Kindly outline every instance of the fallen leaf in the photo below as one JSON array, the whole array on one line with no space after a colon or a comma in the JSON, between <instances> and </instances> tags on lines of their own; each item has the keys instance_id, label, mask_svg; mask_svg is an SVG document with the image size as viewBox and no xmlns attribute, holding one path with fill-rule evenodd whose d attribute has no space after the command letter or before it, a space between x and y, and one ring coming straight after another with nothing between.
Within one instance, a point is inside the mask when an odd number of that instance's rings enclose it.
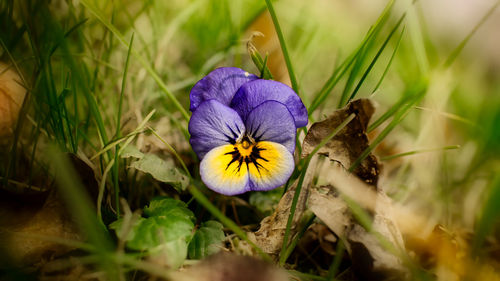
<instances>
[{"instance_id":1,"label":"fallen leaf","mask_svg":"<svg viewBox=\"0 0 500 281\"><path fill-rule=\"evenodd\" d=\"M184 271L174 272L171 275L171 280L182 281L224 281L228 280L249 281L284 281L289 280L287 274L283 271L274 267L266 262L247 256L236 255L232 253L221 252L205 259L200 263L185 269Z\"/></svg>"},{"instance_id":2,"label":"fallen leaf","mask_svg":"<svg viewBox=\"0 0 500 281\"><path fill-rule=\"evenodd\" d=\"M338 197L338 192L337 194L331 189L329 187L325 193L320 192L316 187L310 191L308 203L309 209L319 218L335 233L339 236L343 237L349 229L352 222L351 213L345 201Z\"/></svg>"},{"instance_id":3,"label":"fallen leaf","mask_svg":"<svg viewBox=\"0 0 500 281\"><path fill-rule=\"evenodd\" d=\"M185 190L189 183L188 177L178 170L175 166L174 161L170 159L166 161L153 154L145 154L136 161L135 161L130 164L130 167L151 175L157 180L163 182L167 183L173 186L176 190L180 191ZM129 155L134 156L141 155L136 153L130 152Z\"/></svg>"},{"instance_id":4,"label":"fallen leaf","mask_svg":"<svg viewBox=\"0 0 500 281\"><path fill-rule=\"evenodd\" d=\"M302 158L308 156L320 142L324 140L328 135L353 113L356 114L355 118L351 121L340 131L324 146L318 152L319 155L325 155L332 161L340 163L345 169L349 169L356 160L369 145L366 133L366 129L370 119L374 112L375 108L372 101L368 99L359 99L351 102L343 108L336 111L324 120L313 124L310 128L303 142ZM376 188L380 171L380 164L374 155L370 154L354 169L353 173L366 182Z\"/></svg>"},{"instance_id":5,"label":"fallen leaf","mask_svg":"<svg viewBox=\"0 0 500 281\"><path fill-rule=\"evenodd\" d=\"M131 157L140 159L141 158L144 156L144 153L143 153L136 147L132 145L127 145L129 146L126 146L120 156L122 158L129 158Z\"/></svg>"},{"instance_id":6,"label":"fallen leaf","mask_svg":"<svg viewBox=\"0 0 500 281\"><path fill-rule=\"evenodd\" d=\"M253 240L262 250L272 256L276 257L283 245L283 240L292 202L295 192L297 186L297 182L289 188L289 189L282 197L272 215L266 217L261 221L259 230L253 233L249 233L249 238ZM297 226L306 208L306 203L308 196L308 189L309 185L312 181L314 173L312 169L308 169L305 176L301 193L298 199L297 205L292 223L292 226L290 230L290 237L293 237L297 232ZM309 165L315 165L316 162L314 158Z\"/></svg>"},{"instance_id":7,"label":"fallen leaf","mask_svg":"<svg viewBox=\"0 0 500 281\"><path fill-rule=\"evenodd\" d=\"M38 199L31 196L21 195L15 195L2 191L0 197L1 207L0 214L0 252L7 256L10 263L21 266L26 265L31 265L52 259L75 249L57 241L63 239L81 241L83 240L76 225L67 211L64 204L55 191L50 192L48 196L44 194L35 195Z\"/></svg>"},{"instance_id":8,"label":"fallen leaf","mask_svg":"<svg viewBox=\"0 0 500 281\"><path fill-rule=\"evenodd\" d=\"M400 258L393 250L398 251L404 248L402 235L392 216L392 210L389 198L381 190L377 191L378 178L380 171L380 165L376 157L370 153L350 174L347 172L369 145L366 129L374 110L374 104L369 99L361 99L350 102L346 107L336 111L325 120L313 124L306 135L303 145L303 157L307 156L349 116L354 113L356 117L351 121L318 151L318 155L325 155L331 161L326 163L326 168L320 174L319 182L325 181L327 186L320 188L310 188L308 207L338 236L343 238L352 261L354 273L364 280L404 279L407 273L403 266ZM349 198L365 210L373 218L370 231L366 230L354 217L350 201L346 201L345 197Z\"/></svg>"},{"instance_id":9,"label":"fallen leaf","mask_svg":"<svg viewBox=\"0 0 500 281\"><path fill-rule=\"evenodd\" d=\"M398 254L404 250L404 244L402 235L393 217L393 210L390 199L381 191L374 191L373 188L354 176L350 175L338 165L330 165L329 177L332 181L332 185L311 189L308 206L337 236L345 238L346 246L352 260L354 272L363 279L374 280L385 280L389 278L404 279L407 273ZM359 224L353 215L349 205L341 196L347 196L356 201L359 206L366 209L374 217L369 231ZM361 198L358 202L356 194Z\"/></svg>"},{"instance_id":10,"label":"fallen leaf","mask_svg":"<svg viewBox=\"0 0 500 281\"><path fill-rule=\"evenodd\" d=\"M18 73L15 71L13 66L8 66L0 61L0 136L5 137L12 134L26 93L26 89L21 85L22 81Z\"/></svg>"},{"instance_id":11,"label":"fallen leaf","mask_svg":"<svg viewBox=\"0 0 500 281\"><path fill-rule=\"evenodd\" d=\"M42 192L24 192L13 193L0 189L0 234L0 250L13 265L22 266L30 265L41 266L45 262L69 252L75 248L61 241L71 240L80 242L86 240L68 211L67 202L62 200L57 191L44 186L43 190L49 190ZM92 168L74 154L67 154L84 186L87 193L93 198L97 198L97 183Z\"/></svg>"}]
</instances>

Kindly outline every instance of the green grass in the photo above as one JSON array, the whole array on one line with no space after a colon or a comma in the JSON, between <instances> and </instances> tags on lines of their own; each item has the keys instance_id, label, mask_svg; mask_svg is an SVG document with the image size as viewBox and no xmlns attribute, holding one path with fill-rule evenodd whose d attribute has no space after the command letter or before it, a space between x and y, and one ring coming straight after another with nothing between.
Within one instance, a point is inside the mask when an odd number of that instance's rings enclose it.
<instances>
[{"instance_id":1,"label":"green grass","mask_svg":"<svg viewBox=\"0 0 500 281\"><path fill-rule=\"evenodd\" d=\"M140 280L134 272L138 270L153 276L172 273L129 251L119 252L108 225L117 218L129 216L128 209L141 210L155 195L165 195L186 202L195 215L196 224L213 218L224 224L228 247L237 252L251 251L265 260L273 260L250 239L248 233L256 230L263 217L247 195L230 198L215 194L205 187L199 176L199 161L188 144L189 89L200 79L217 66L237 66L266 78L278 77L276 69L287 70L291 86L304 100L311 120L320 120L357 97L370 97L379 105L368 129L370 145L348 169L352 172L371 152L383 159L385 172L382 189L400 206L438 223L454 235L466 240L464 270L477 263L496 266L500 262L487 253L499 229L498 202L500 87L494 62L467 45L480 39L478 33L495 14L498 2L485 11L475 25L466 27L469 32L454 45L434 34L433 22L427 22L419 1L388 1L371 12L336 2L251 0L148 1L142 2L81 0L76 7L71 0L48 4L43 0L23 1L6 0L0 3L0 59L21 74L19 83L27 89L27 95L12 133L2 144L0 171L2 188L20 193L30 190L58 188L88 240L82 247L86 254L81 263L100 266L110 279ZM330 255L318 248L308 256L301 250L311 226L320 223L311 212L305 215L300 226L292 225L299 194L304 191L304 178L312 156L355 116L350 116L306 158L297 157L296 169L286 186L297 183L280 253L275 259L278 265L302 280L333 280L349 268L349 255L343 243L336 243L336 254ZM187 187L180 191L130 167L133 159L120 157L131 147L157 155L189 180ZM283 54L283 62L267 48L256 49L247 41L254 30L248 30L259 16L268 11L271 18L266 29L275 29L274 48ZM85 181L68 162L66 154L73 154L90 163L98 183L98 198L87 198ZM427 268L404 252L405 263L414 280L444 280L439 274L429 279L441 261ZM353 198L347 198L348 205L362 226L370 230L371 218ZM308 130L304 127L297 138L297 150L301 151L301 140ZM314 183L321 182L325 177L315 170ZM315 261L318 251L328 258ZM389 251L395 245L381 241ZM296 237L291 236L292 227L298 227ZM272 196L261 193L270 203Z\"/></svg>"}]
</instances>

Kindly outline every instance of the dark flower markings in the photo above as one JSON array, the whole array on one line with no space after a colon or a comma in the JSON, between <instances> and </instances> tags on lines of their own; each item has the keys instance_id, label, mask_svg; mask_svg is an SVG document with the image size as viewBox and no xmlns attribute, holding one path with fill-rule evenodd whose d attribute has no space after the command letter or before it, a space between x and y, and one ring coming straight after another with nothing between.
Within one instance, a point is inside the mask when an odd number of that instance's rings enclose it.
<instances>
[{"instance_id":1,"label":"dark flower markings","mask_svg":"<svg viewBox=\"0 0 500 281\"><path fill-rule=\"evenodd\" d=\"M267 149L262 148L258 148L257 145L253 145L252 150L249 156L245 156L243 157L237 147L234 147L234 151L228 152L223 155L232 155L232 159L231 160L228 164L225 169L227 172L227 170L231 164L237 161L238 161L238 168L236 172L239 173L241 169L243 163L244 161L247 166L249 166L249 164L253 164L256 168L260 175L260 168L265 169L263 170L269 171L261 164L256 161L261 160L267 162L269 162L269 160L265 158L260 155L260 151L263 151Z\"/></svg>"},{"instance_id":2,"label":"dark flower markings","mask_svg":"<svg viewBox=\"0 0 500 281\"><path fill-rule=\"evenodd\" d=\"M228 128L232 135L233 136L229 136L223 133L226 138L227 138L227 142L234 145L235 144L238 137L238 134L232 129L230 125L226 123L226 127ZM237 131L239 131L241 130L235 122L234 125L236 127Z\"/></svg>"}]
</instances>

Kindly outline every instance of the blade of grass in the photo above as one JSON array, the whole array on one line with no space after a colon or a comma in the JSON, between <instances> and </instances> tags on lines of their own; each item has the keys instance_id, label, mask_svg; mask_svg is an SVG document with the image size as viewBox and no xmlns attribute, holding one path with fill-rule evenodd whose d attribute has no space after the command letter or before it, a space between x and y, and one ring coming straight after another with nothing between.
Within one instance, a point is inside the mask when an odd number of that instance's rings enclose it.
<instances>
[{"instance_id":1,"label":"blade of grass","mask_svg":"<svg viewBox=\"0 0 500 281\"><path fill-rule=\"evenodd\" d=\"M415 99L422 94L426 87L426 82L419 82L415 87L407 89L398 102L397 102L392 106L382 115L376 120L368 126L367 131L369 133L376 129L379 126L395 114L399 110L400 110L402 106L410 102Z\"/></svg>"},{"instance_id":2,"label":"blade of grass","mask_svg":"<svg viewBox=\"0 0 500 281\"><path fill-rule=\"evenodd\" d=\"M66 202L68 207L77 219L76 221L80 228L84 230L90 242L101 252L108 252L113 250L112 243L104 225L100 224L95 214L92 210L92 204L89 196L85 193L85 189L81 183L80 179L69 160L61 151L54 147L49 148L50 159L53 159L54 170L58 172L56 179L57 186L59 191Z\"/></svg>"},{"instance_id":3,"label":"blade of grass","mask_svg":"<svg viewBox=\"0 0 500 281\"><path fill-rule=\"evenodd\" d=\"M110 145L107 146L109 150L113 147L118 147L118 143L122 141L126 141L115 153L115 158L110 161L105 168L102 173L103 175L101 181L99 185L99 190L97 202L97 213L101 219L101 207L107 175L112 166L114 165L115 159L121 155L126 147L130 144L137 134L139 134L141 130L153 115L156 110L152 110L146 117L132 133L124 137ZM99 154L94 156L91 160L96 158L100 154L104 153L104 150L100 150L102 151L98 153ZM119 207L115 210L118 212Z\"/></svg>"},{"instance_id":4,"label":"blade of grass","mask_svg":"<svg viewBox=\"0 0 500 281\"><path fill-rule=\"evenodd\" d=\"M108 139L106 130L101 113L94 96L91 91L89 87L89 81L84 81L85 77L89 77L83 73L84 72L82 64L77 64L71 53L69 49L68 43L60 27L56 22L50 21L50 27L55 34L56 38L59 43L63 58L65 63L66 63L72 74L72 79L75 79L76 84L83 93L88 105L90 112L90 114L94 119L96 123L99 135L101 139L102 143L107 143ZM46 16L50 18L50 14L46 11L43 12L48 15ZM108 154L108 158L111 159L111 154Z\"/></svg>"},{"instance_id":5,"label":"blade of grass","mask_svg":"<svg viewBox=\"0 0 500 281\"><path fill-rule=\"evenodd\" d=\"M179 162L184 170L188 176L188 177L192 178L191 174L185 163L175 149L166 141L160 136L158 134L154 129L148 126L148 129L163 143Z\"/></svg>"},{"instance_id":6,"label":"blade of grass","mask_svg":"<svg viewBox=\"0 0 500 281\"><path fill-rule=\"evenodd\" d=\"M475 257L481 254L481 248L486 238L491 232L494 228L495 225L498 225L498 220L500 216L500 206L498 203L500 199L500 174L497 173L493 179L487 191L486 201L481 211L480 218L476 225L476 229L472 245L472 252Z\"/></svg>"},{"instance_id":7,"label":"blade of grass","mask_svg":"<svg viewBox=\"0 0 500 281\"><path fill-rule=\"evenodd\" d=\"M119 143L123 142L129 138L141 133L143 128L146 124L152 117L156 110L152 110L137 127L136 129L127 135L123 137L111 142L104 147L98 152L89 159L92 160L96 158L102 154L108 151Z\"/></svg>"},{"instance_id":8,"label":"blade of grass","mask_svg":"<svg viewBox=\"0 0 500 281\"><path fill-rule=\"evenodd\" d=\"M345 251L345 247L344 243L342 239L339 239L336 246L335 255L334 259L328 271L327 280L334 280L334 278L337 274L343 258Z\"/></svg>"},{"instance_id":9,"label":"blade of grass","mask_svg":"<svg viewBox=\"0 0 500 281\"><path fill-rule=\"evenodd\" d=\"M356 116L354 113L350 115L321 142L320 142L306 158L304 161L304 165L299 177L298 183L296 188L290 209L290 213L288 217L287 224L284 235L283 240L282 248L280 252L280 257L279 262L280 266L283 266L288 258L285 254L288 248L288 242L292 225L293 219L295 215L295 211L301 191L307 169L313 156L319 151L319 149L325 145ZM291 254L291 248L290 252Z\"/></svg>"},{"instance_id":10,"label":"blade of grass","mask_svg":"<svg viewBox=\"0 0 500 281\"><path fill-rule=\"evenodd\" d=\"M416 8L414 5L415 1L410 2L412 3L408 3L407 16L407 22L408 32L413 49L414 56L418 66L419 70L422 75L427 76L429 71L429 61L427 53L421 25L417 13Z\"/></svg>"},{"instance_id":11,"label":"blade of grass","mask_svg":"<svg viewBox=\"0 0 500 281\"><path fill-rule=\"evenodd\" d=\"M391 121L384 129L362 153L353 163L349 169L348 168L349 172L353 172L366 157L370 154L372 150L380 144L385 138L404 118L409 112L413 105L419 101L425 92L425 88L421 88L419 92L415 95L413 99L412 99L401 107L399 111L397 111Z\"/></svg>"},{"instance_id":12,"label":"blade of grass","mask_svg":"<svg viewBox=\"0 0 500 281\"><path fill-rule=\"evenodd\" d=\"M311 104L308 109L309 116L322 104L331 93L334 88L356 60L356 59L363 50L368 42L370 38L374 37L374 33L379 31L386 20L391 9L394 4L394 1L390 1L386 6L381 14L375 23L370 29L367 34L357 48L337 67L321 89L315 96Z\"/></svg>"},{"instance_id":13,"label":"blade of grass","mask_svg":"<svg viewBox=\"0 0 500 281\"><path fill-rule=\"evenodd\" d=\"M392 64L394 58L400 45L406 27L404 26L401 32L396 45L394 49L390 59L386 67L385 68L383 73L376 85L372 91L372 94L376 92L380 86L384 79L389 69Z\"/></svg>"},{"instance_id":14,"label":"blade of grass","mask_svg":"<svg viewBox=\"0 0 500 281\"><path fill-rule=\"evenodd\" d=\"M74 217L76 222L81 230L85 233L90 243L95 249L100 261L99 266L108 273L107 276L110 280L117 280L116 270L115 265L109 260L109 254L112 253L114 247L104 225L99 222L95 213L92 209L92 203L81 182L81 180L66 156L56 148L52 146L49 150L48 156L53 160L54 171L57 171L56 180L59 192Z\"/></svg>"},{"instance_id":15,"label":"blade of grass","mask_svg":"<svg viewBox=\"0 0 500 281\"><path fill-rule=\"evenodd\" d=\"M355 60L356 56L360 49L354 51L354 52L336 68L323 87L315 96L311 104L307 110L310 117L314 112L326 99L340 80L345 74ZM361 44L360 48L365 45Z\"/></svg>"},{"instance_id":16,"label":"blade of grass","mask_svg":"<svg viewBox=\"0 0 500 281\"><path fill-rule=\"evenodd\" d=\"M71 121L70 120L70 114L66 105L66 98L70 91L68 87L69 82L70 78L69 73L66 75L66 79L63 78L60 80L65 81L64 85L61 87L63 88L62 92L60 96L60 103L62 106L63 111L64 123L66 126L66 128L71 147L71 151L76 154L76 153L78 149L78 144L76 143L76 139L72 132L77 130L73 130Z\"/></svg>"},{"instance_id":17,"label":"blade of grass","mask_svg":"<svg viewBox=\"0 0 500 281\"><path fill-rule=\"evenodd\" d=\"M116 138L120 138L121 134L121 118L122 112L124 91L126 84L128 70L129 66L130 56L133 44L134 36L133 32L129 43L129 47L125 63L125 66L122 78L122 82L119 100L117 117L116 124L116 130L115 134ZM114 183L115 201L117 217L119 218L121 213L120 212L120 203L119 194L120 190L119 185L119 155L118 157L119 144L117 144L115 148L115 153L113 171L114 177L113 175Z\"/></svg>"},{"instance_id":18,"label":"blade of grass","mask_svg":"<svg viewBox=\"0 0 500 281\"><path fill-rule=\"evenodd\" d=\"M300 240L303 236L307 230L309 226L313 223L316 216L311 211L310 213L304 214L304 217L300 220L303 222L300 226L300 228L297 234L293 239L289 246L287 248L283 255L286 257L282 258L286 261L288 258L290 256Z\"/></svg>"},{"instance_id":19,"label":"blade of grass","mask_svg":"<svg viewBox=\"0 0 500 281\"><path fill-rule=\"evenodd\" d=\"M28 108L27 105L31 99L31 94L28 90L20 110L19 117L15 127L13 140L10 148L9 157L5 170L3 181L3 186L7 186L10 176L15 173L15 166L17 155L17 150L18 142L23 124L26 117ZM1 37L0 38L0 44L19 74L24 86L25 85L28 85L17 63L11 53L8 49Z\"/></svg>"},{"instance_id":20,"label":"blade of grass","mask_svg":"<svg viewBox=\"0 0 500 281\"><path fill-rule=\"evenodd\" d=\"M250 55L251 58L257 68L259 69L260 73L260 78L263 79L273 79L273 77L270 71L267 66L268 55L267 57L267 54L263 60L262 57L256 48L252 43L250 40L247 44L247 50Z\"/></svg>"},{"instance_id":21,"label":"blade of grass","mask_svg":"<svg viewBox=\"0 0 500 281\"><path fill-rule=\"evenodd\" d=\"M458 145L453 145L449 146L446 146L437 148L433 148L416 150L411 151L382 157L379 159L382 161L386 161L401 157L412 155L429 152L442 151L449 150L458 149L461 147Z\"/></svg>"},{"instance_id":22,"label":"blade of grass","mask_svg":"<svg viewBox=\"0 0 500 281\"><path fill-rule=\"evenodd\" d=\"M455 114L450 113L436 110L429 108L417 106L414 108L421 110L431 112L442 116L449 119L457 121L473 126L477 126L477 124L476 124L472 121L462 117Z\"/></svg>"},{"instance_id":23,"label":"blade of grass","mask_svg":"<svg viewBox=\"0 0 500 281\"><path fill-rule=\"evenodd\" d=\"M465 46L471 38L477 31L489 18L497 8L500 4L500 1L497 1L486 13L470 32L461 42L458 46L454 49L446 60L443 66L447 68L452 64L461 52Z\"/></svg>"},{"instance_id":24,"label":"blade of grass","mask_svg":"<svg viewBox=\"0 0 500 281\"><path fill-rule=\"evenodd\" d=\"M288 71L293 90L300 96L299 90L299 86L294 72L292 64L285 41L280 25L271 0L265 0L268 10L270 14L277 34L280 44L285 61Z\"/></svg>"},{"instance_id":25,"label":"blade of grass","mask_svg":"<svg viewBox=\"0 0 500 281\"><path fill-rule=\"evenodd\" d=\"M180 112L186 121L190 120L189 119L189 115L187 112L174 95L169 90L166 85L159 76L156 72L151 66L149 62L144 59L139 53L132 48L131 52L134 56L141 64L144 68L151 76L155 81L164 94L168 97L173 104L176 109ZM98 10L86 0L81 0L80 3L88 9L104 26L112 32L115 36L125 47L130 48L127 41L125 41L124 37L117 28L104 18ZM184 129L187 130L187 128Z\"/></svg>"},{"instance_id":26,"label":"blade of grass","mask_svg":"<svg viewBox=\"0 0 500 281\"><path fill-rule=\"evenodd\" d=\"M375 64L389 42L393 35L399 27L404 19L406 14L403 14L390 32L386 39L378 51L368 67L362 76L357 85L349 97L347 101L347 103L353 99L356 95L360 88L363 83Z\"/></svg>"},{"instance_id":27,"label":"blade of grass","mask_svg":"<svg viewBox=\"0 0 500 281\"><path fill-rule=\"evenodd\" d=\"M354 59L354 63L351 68L348 76L338 104L337 108L340 108L347 104L348 94L354 84L357 77L360 72L363 65L367 57L370 50L373 46L375 42L374 37L375 36L371 36L356 55Z\"/></svg>"},{"instance_id":28,"label":"blade of grass","mask_svg":"<svg viewBox=\"0 0 500 281\"><path fill-rule=\"evenodd\" d=\"M394 1L390 1L386 6L374 25L370 29L367 35L361 45L362 46L357 53L355 57L355 61L347 80L343 91L339 100L338 108L343 107L348 101L348 94L354 84L356 78L360 72L363 65L370 51L374 45L377 38L381 31L391 14L392 8L394 4Z\"/></svg>"}]
</instances>

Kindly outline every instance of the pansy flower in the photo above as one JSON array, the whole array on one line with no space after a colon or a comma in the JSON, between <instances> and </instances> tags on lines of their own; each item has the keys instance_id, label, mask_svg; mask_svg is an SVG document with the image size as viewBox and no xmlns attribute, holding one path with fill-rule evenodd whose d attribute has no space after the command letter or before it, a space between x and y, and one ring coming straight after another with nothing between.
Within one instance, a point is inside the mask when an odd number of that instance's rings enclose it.
<instances>
[{"instance_id":1,"label":"pansy flower","mask_svg":"<svg viewBox=\"0 0 500 281\"><path fill-rule=\"evenodd\" d=\"M296 129L307 125L308 119L307 111L298 95L287 85L275 81L262 79L241 69L233 67L217 68L195 84L190 93L190 109L193 113L189 122L190 142L193 149L200 159L200 172L202 180L211 190L227 195L235 195L250 191L263 191L275 188L285 183L293 171Z\"/></svg>"}]
</instances>

